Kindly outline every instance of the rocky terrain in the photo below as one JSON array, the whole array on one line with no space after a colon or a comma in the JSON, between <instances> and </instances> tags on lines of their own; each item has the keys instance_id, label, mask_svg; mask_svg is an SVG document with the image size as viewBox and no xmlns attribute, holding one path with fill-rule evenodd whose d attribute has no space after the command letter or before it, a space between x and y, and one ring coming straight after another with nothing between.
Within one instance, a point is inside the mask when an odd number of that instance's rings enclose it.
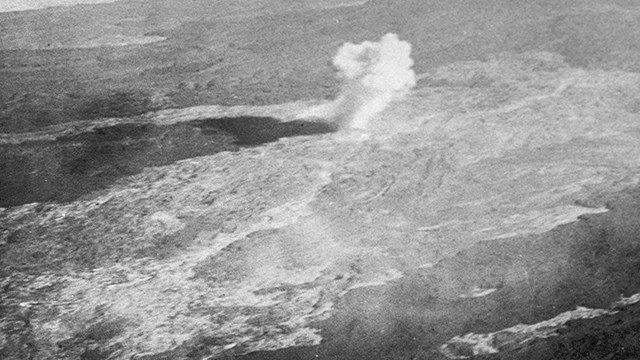
<instances>
[{"instance_id":1,"label":"rocky terrain","mask_svg":"<svg viewBox=\"0 0 640 360\"><path fill-rule=\"evenodd\" d=\"M358 4L298 2L297 8L284 0L270 7L257 0L234 9L232 1L187 6L161 1L128 1L2 14L2 121L0 177L0 357L10 359L568 359L633 359L639 355L640 177L640 78L635 57L638 10L632 2L577 2L571 6L541 1L523 4L495 1L411 2L371 1ZM418 84L410 93L371 120L368 139L358 139L324 119L300 118L307 110L335 96L339 84L328 61L343 42L373 39L390 30L413 43ZM63 31L55 22L75 19L78 31ZM101 15L95 35L85 29Z\"/></svg>"}]
</instances>

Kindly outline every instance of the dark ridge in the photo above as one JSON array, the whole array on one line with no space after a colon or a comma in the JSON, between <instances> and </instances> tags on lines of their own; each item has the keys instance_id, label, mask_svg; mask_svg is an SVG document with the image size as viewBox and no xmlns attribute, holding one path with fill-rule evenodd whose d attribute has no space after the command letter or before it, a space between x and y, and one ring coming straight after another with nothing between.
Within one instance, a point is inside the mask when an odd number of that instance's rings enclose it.
<instances>
[{"instance_id":1,"label":"dark ridge","mask_svg":"<svg viewBox=\"0 0 640 360\"><path fill-rule=\"evenodd\" d=\"M205 134L211 131L221 131L231 134L237 139L236 143L241 146L253 146L276 141L280 138L307 135L331 133L337 131L337 127L330 123L297 120L288 122L281 122L275 119L266 117L243 117L241 118L231 118L211 119L197 122L199 126Z\"/></svg>"},{"instance_id":2,"label":"dark ridge","mask_svg":"<svg viewBox=\"0 0 640 360\"><path fill-rule=\"evenodd\" d=\"M137 116L152 111L156 111L168 106L164 103L152 100L152 94L144 91L134 90L98 91L88 94L81 91L68 91L62 88L59 94L53 96L41 91L36 91L28 93L13 92L0 94L0 132L15 133L40 131L47 126L75 121L106 118L127 118ZM8 81L19 81L11 72Z\"/></svg>"},{"instance_id":3,"label":"dark ridge","mask_svg":"<svg viewBox=\"0 0 640 360\"><path fill-rule=\"evenodd\" d=\"M56 141L30 142L17 145L0 145L0 207L9 207L34 202L69 202L91 193L105 188L120 178L139 173L146 167L167 165L179 160L214 154L221 151L235 151L244 146L256 146L286 137L327 133L336 130L330 124L300 121L283 122L267 117L237 117L188 122L167 126L158 126L151 124L123 124L101 128L77 135L60 137Z\"/></svg>"},{"instance_id":4,"label":"dark ridge","mask_svg":"<svg viewBox=\"0 0 640 360\"><path fill-rule=\"evenodd\" d=\"M128 91L117 91L106 95L96 96L82 104L78 108L76 116L80 119L90 119L114 117L125 118L143 114L150 111L159 109L153 105L149 95L140 92Z\"/></svg>"}]
</instances>

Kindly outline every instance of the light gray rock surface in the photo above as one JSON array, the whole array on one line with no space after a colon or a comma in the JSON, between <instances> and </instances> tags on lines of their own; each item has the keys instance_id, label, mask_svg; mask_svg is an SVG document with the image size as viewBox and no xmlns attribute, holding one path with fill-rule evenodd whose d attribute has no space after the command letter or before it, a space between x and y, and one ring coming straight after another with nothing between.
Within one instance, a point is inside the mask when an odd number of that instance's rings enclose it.
<instances>
[{"instance_id":1,"label":"light gray rock surface","mask_svg":"<svg viewBox=\"0 0 640 360\"><path fill-rule=\"evenodd\" d=\"M372 121L370 140L357 141L347 132L285 139L260 146L184 160L121 179L104 191L67 203L28 204L1 210L2 303L7 315L1 321L0 347L13 351L8 358L85 358L134 359L173 354L174 358L201 358L319 344L323 338L316 324L331 317L343 297L356 289L386 284L422 269L427 269L480 242L544 233L559 225L576 221L581 215L607 213L605 206L588 204L592 196L638 186L640 159L640 77L633 72L573 69L551 53L527 53L520 55L497 55L485 61L460 62L422 74L416 90ZM136 119L161 125L216 115L266 115L292 121L310 103L293 103L266 107L205 107L152 113ZM502 284L449 282L438 289L439 296L449 299L488 297L506 283L523 281L515 276ZM85 123L77 128L60 126L37 133L2 136L3 144L36 139L51 141L61 133L90 130L94 126L129 121L115 119L108 122Z\"/></svg>"}]
</instances>

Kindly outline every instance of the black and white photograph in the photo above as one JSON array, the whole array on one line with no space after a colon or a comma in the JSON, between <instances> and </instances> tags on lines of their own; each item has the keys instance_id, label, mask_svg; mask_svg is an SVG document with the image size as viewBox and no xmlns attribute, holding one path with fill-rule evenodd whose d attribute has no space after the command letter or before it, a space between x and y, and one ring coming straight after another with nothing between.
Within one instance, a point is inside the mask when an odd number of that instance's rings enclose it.
<instances>
[{"instance_id":1,"label":"black and white photograph","mask_svg":"<svg viewBox=\"0 0 640 360\"><path fill-rule=\"evenodd\" d=\"M0 0L0 360L640 360L640 0Z\"/></svg>"}]
</instances>

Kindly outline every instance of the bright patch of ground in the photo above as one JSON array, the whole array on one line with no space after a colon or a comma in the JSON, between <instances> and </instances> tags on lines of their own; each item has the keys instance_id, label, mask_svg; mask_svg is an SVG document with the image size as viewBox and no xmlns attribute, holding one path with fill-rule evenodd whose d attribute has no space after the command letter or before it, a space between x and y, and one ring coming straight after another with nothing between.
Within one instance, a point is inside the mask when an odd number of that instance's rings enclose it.
<instances>
[{"instance_id":1,"label":"bright patch of ground","mask_svg":"<svg viewBox=\"0 0 640 360\"><path fill-rule=\"evenodd\" d=\"M110 3L118 0L4 0L0 2L0 12L5 12L20 11L31 10L61 6L70 6L80 4L89 4Z\"/></svg>"}]
</instances>

